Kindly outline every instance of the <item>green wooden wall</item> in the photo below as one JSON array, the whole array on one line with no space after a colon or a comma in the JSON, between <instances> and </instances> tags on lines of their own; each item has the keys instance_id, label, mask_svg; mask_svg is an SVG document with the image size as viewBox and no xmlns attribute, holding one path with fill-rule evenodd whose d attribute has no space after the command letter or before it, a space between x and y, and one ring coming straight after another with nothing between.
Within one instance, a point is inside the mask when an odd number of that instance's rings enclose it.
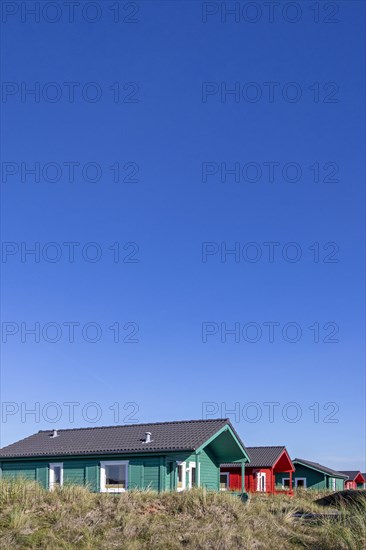
<instances>
[{"instance_id":1,"label":"green wooden wall","mask_svg":"<svg viewBox=\"0 0 366 550\"><path fill-rule=\"evenodd\" d=\"M336 490L344 490L344 483L343 479L339 478L332 478L332 477L322 473L300 465L295 465L296 471L292 474L293 484L293 488L295 488L295 478L297 477L306 478L307 482L307 489L326 489L333 490L333 485L332 480L336 479ZM276 488L280 488L282 485L282 478L289 477L289 474L283 473L275 473L276 483Z\"/></svg>"},{"instance_id":2,"label":"green wooden wall","mask_svg":"<svg viewBox=\"0 0 366 550\"><path fill-rule=\"evenodd\" d=\"M344 481L343 479L335 478L336 480L336 489L337 491L342 490L344 490ZM330 486L332 486L331 484Z\"/></svg>"},{"instance_id":3,"label":"green wooden wall","mask_svg":"<svg viewBox=\"0 0 366 550\"><path fill-rule=\"evenodd\" d=\"M207 447L199 456L200 464L200 486L205 487L211 490L219 490L220 469L215 460L213 456Z\"/></svg>"},{"instance_id":4,"label":"green wooden wall","mask_svg":"<svg viewBox=\"0 0 366 550\"><path fill-rule=\"evenodd\" d=\"M332 481L331 483L332 476L319 472L298 464L295 464L295 472L293 475L293 481L297 477L305 477L307 481L307 488L312 489L328 489L332 490L333 488ZM340 478L336 478L336 490L343 490L344 486L344 481ZM294 485L295 487L295 480Z\"/></svg>"},{"instance_id":5,"label":"green wooden wall","mask_svg":"<svg viewBox=\"0 0 366 550\"><path fill-rule=\"evenodd\" d=\"M43 487L47 488L49 481L49 462L63 462L63 485L86 485L92 492L100 492L100 460L129 460L128 481L128 489L149 489L157 491L176 490L176 462L185 461L188 469L190 461L196 464L196 455L185 453L170 453L166 455L136 456L115 455L101 456L93 458L69 458L57 457L50 459L14 461L3 461L0 465L3 479L9 479L18 477L39 482ZM199 455L200 473L199 477L200 485L212 490L219 490L219 465L207 447ZM188 489L188 470L186 476L186 486Z\"/></svg>"}]
</instances>

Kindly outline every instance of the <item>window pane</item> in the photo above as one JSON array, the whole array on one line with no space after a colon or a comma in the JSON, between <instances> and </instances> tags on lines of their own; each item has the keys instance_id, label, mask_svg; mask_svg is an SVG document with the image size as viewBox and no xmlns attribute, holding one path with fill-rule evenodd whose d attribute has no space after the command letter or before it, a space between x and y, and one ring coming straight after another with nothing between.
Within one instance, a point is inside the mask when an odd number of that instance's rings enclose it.
<instances>
[{"instance_id":1,"label":"window pane","mask_svg":"<svg viewBox=\"0 0 366 550\"><path fill-rule=\"evenodd\" d=\"M284 479L283 482L284 487L286 488L290 487L290 480L288 479Z\"/></svg>"},{"instance_id":2,"label":"window pane","mask_svg":"<svg viewBox=\"0 0 366 550\"><path fill-rule=\"evenodd\" d=\"M182 465L178 465L177 472L177 476L178 480L177 485L179 489L183 487L183 470Z\"/></svg>"},{"instance_id":3,"label":"window pane","mask_svg":"<svg viewBox=\"0 0 366 550\"><path fill-rule=\"evenodd\" d=\"M105 467L106 477L106 488L112 487L116 487L125 488L125 465L108 465Z\"/></svg>"},{"instance_id":4,"label":"window pane","mask_svg":"<svg viewBox=\"0 0 366 550\"><path fill-rule=\"evenodd\" d=\"M192 482L192 486L195 486L196 484L196 469L197 468L193 467L191 469L191 476Z\"/></svg>"},{"instance_id":5,"label":"window pane","mask_svg":"<svg viewBox=\"0 0 366 550\"><path fill-rule=\"evenodd\" d=\"M55 466L53 470L54 472L54 484L60 484L61 482L61 468L59 466Z\"/></svg>"}]
</instances>

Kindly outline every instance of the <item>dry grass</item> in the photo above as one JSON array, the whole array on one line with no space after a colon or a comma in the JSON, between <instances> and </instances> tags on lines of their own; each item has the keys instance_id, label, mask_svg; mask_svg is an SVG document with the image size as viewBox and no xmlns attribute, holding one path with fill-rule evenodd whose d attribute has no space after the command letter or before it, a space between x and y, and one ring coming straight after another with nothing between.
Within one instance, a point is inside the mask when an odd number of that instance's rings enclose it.
<instances>
[{"instance_id":1,"label":"dry grass","mask_svg":"<svg viewBox=\"0 0 366 550\"><path fill-rule=\"evenodd\" d=\"M297 519L292 516L294 511L319 512L330 511L316 505L313 501L321 495L310 492L299 492L293 499L284 495L268 496L253 496L248 504L244 504L236 497L229 494L208 493L203 490L195 490L185 493L171 493L157 494L151 491L133 491L118 495L94 494L81 487L66 487L51 493L42 489L36 484L17 481L11 483L3 481L0 485L0 547L5 550L47 549L52 550L111 550L115 549L138 550L176 550L180 549L205 550L259 549L282 550L300 548L310 550L365 550L365 529L366 497L358 505L342 509L338 520L323 519L315 523Z\"/></svg>"}]
</instances>

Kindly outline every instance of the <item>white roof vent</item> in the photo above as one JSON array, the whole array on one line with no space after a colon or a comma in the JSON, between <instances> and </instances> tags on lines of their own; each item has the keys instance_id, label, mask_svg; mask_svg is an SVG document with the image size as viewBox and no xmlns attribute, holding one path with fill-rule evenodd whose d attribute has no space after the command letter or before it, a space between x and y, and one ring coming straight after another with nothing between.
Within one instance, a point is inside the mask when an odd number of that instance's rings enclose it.
<instances>
[{"instance_id":1,"label":"white roof vent","mask_svg":"<svg viewBox=\"0 0 366 550\"><path fill-rule=\"evenodd\" d=\"M145 438L144 443L151 443L153 440L151 438L152 433L150 432L145 432Z\"/></svg>"},{"instance_id":2,"label":"white roof vent","mask_svg":"<svg viewBox=\"0 0 366 550\"><path fill-rule=\"evenodd\" d=\"M58 433L56 429L54 429L52 435L49 437L54 438L58 437Z\"/></svg>"}]
</instances>

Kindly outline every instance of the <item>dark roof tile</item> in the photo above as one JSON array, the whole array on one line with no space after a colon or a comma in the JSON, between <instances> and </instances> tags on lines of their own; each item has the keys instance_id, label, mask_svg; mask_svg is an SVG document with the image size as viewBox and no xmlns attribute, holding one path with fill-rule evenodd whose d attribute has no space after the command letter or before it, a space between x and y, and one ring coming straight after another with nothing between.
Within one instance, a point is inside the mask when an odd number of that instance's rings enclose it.
<instances>
[{"instance_id":1,"label":"dark roof tile","mask_svg":"<svg viewBox=\"0 0 366 550\"><path fill-rule=\"evenodd\" d=\"M347 476L348 476L349 480L354 480L359 474L366 480L365 474L363 474L359 471L341 471L339 472Z\"/></svg>"},{"instance_id":2,"label":"dark roof tile","mask_svg":"<svg viewBox=\"0 0 366 550\"><path fill-rule=\"evenodd\" d=\"M292 460L295 466L297 462L314 469L319 470L329 475L346 479L348 478L348 476L338 471L329 468L318 463L299 458L296 458Z\"/></svg>"},{"instance_id":3,"label":"dark roof tile","mask_svg":"<svg viewBox=\"0 0 366 550\"><path fill-rule=\"evenodd\" d=\"M198 448L224 426L228 424L233 430L239 441L243 445L228 419L211 419L207 420L199 420L164 422L145 424L135 424L119 426L92 427L73 429L59 429L57 437L51 437L54 430L41 431L17 442L0 449L0 458L42 456L74 455L104 453L122 453L176 451L194 450ZM144 443L145 432L151 432L151 443Z\"/></svg>"},{"instance_id":4,"label":"dark roof tile","mask_svg":"<svg viewBox=\"0 0 366 550\"><path fill-rule=\"evenodd\" d=\"M272 467L276 462L285 449L285 446L265 446L261 447L245 447L250 459L250 463L245 467L253 467L257 468L264 467ZM226 463L221 465L221 467L240 467L240 463Z\"/></svg>"}]
</instances>

